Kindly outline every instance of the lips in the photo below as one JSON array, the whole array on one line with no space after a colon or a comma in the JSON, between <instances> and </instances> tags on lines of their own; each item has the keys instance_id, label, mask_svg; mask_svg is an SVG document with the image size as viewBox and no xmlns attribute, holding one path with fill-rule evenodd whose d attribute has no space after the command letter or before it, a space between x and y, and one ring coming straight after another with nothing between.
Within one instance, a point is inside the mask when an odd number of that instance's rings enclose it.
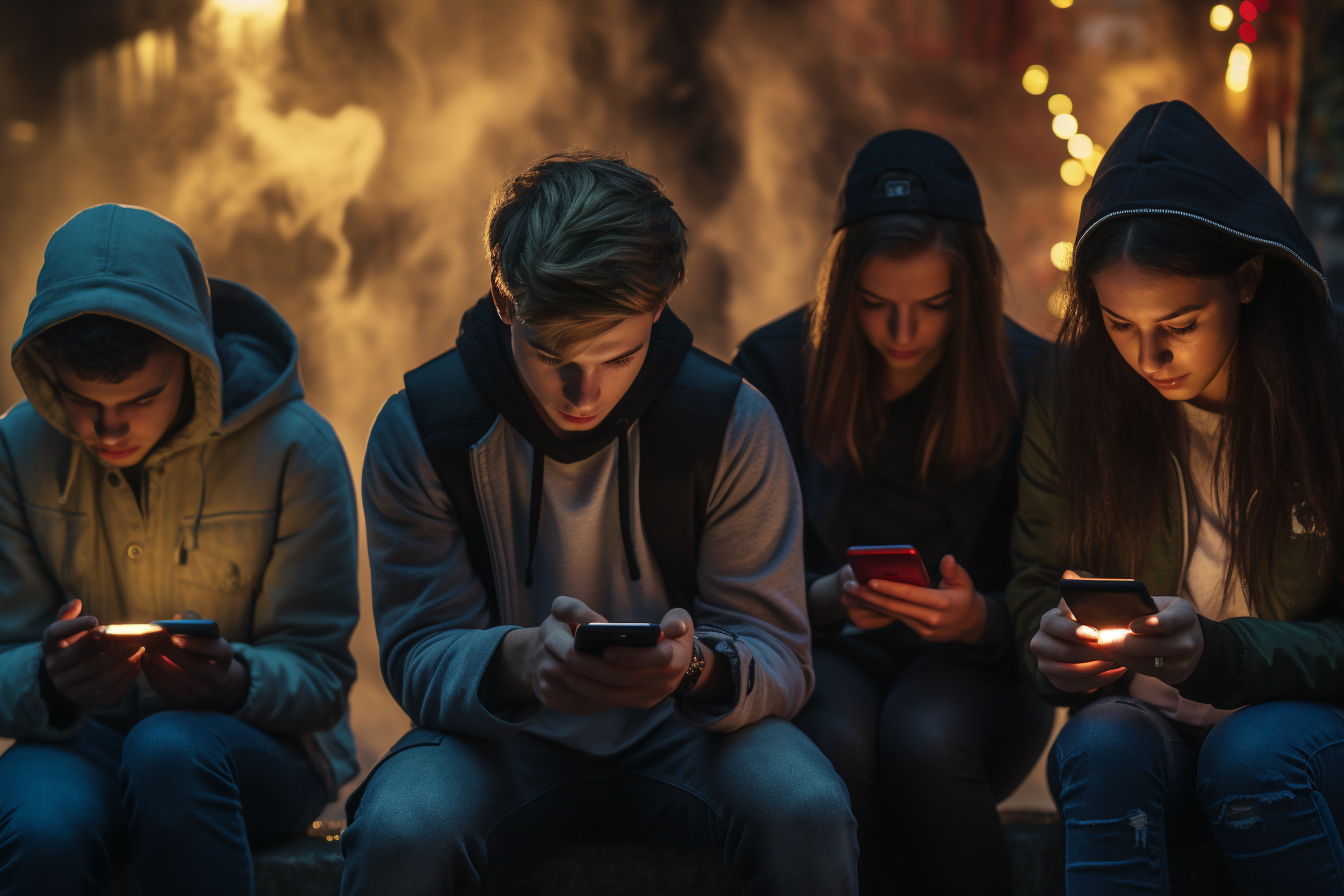
<instances>
[{"instance_id":1,"label":"lips","mask_svg":"<svg viewBox=\"0 0 1344 896\"><path fill-rule=\"evenodd\" d=\"M564 412L559 412L565 422L576 425L581 425L590 423L596 420L598 415L582 416L571 415Z\"/></svg>"},{"instance_id":2,"label":"lips","mask_svg":"<svg viewBox=\"0 0 1344 896\"><path fill-rule=\"evenodd\" d=\"M138 446L121 449L110 449L98 448L96 449L99 456L105 459L112 460L122 459L131 456L138 450Z\"/></svg>"},{"instance_id":3,"label":"lips","mask_svg":"<svg viewBox=\"0 0 1344 896\"><path fill-rule=\"evenodd\" d=\"M1179 388L1183 383L1188 374L1184 374L1177 377L1169 379L1161 379L1148 377L1151 384L1156 388L1163 390L1169 390Z\"/></svg>"},{"instance_id":4,"label":"lips","mask_svg":"<svg viewBox=\"0 0 1344 896\"><path fill-rule=\"evenodd\" d=\"M889 357L895 360L908 360L916 357L921 353L917 350L901 350L889 349L885 351Z\"/></svg>"}]
</instances>

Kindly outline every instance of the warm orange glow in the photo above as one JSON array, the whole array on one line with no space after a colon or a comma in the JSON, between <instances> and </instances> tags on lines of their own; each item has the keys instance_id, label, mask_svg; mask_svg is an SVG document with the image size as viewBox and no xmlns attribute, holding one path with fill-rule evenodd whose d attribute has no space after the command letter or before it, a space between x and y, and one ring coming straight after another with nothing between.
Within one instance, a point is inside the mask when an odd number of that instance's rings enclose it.
<instances>
[{"instance_id":1,"label":"warm orange glow","mask_svg":"<svg viewBox=\"0 0 1344 896\"><path fill-rule=\"evenodd\" d=\"M1105 148L1097 144L1093 143L1091 152L1087 158L1082 160L1082 163L1086 172L1090 176L1094 176L1104 156Z\"/></svg>"},{"instance_id":2,"label":"warm orange glow","mask_svg":"<svg viewBox=\"0 0 1344 896\"><path fill-rule=\"evenodd\" d=\"M288 5L287 0L213 0L213 5L219 8L223 12L240 15L252 15L275 16L283 15Z\"/></svg>"},{"instance_id":3,"label":"warm orange glow","mask_svg":"<svg viewBox=\"0 0 1344 896\"><path fill-rule=\"evenodd\" d=\"M1052 263L1055 268L1062 271L1066 271L1070 268L1072 259L1073 243L1070 241L1061 241L1053 245L1050 251L1050 258Z\"/></svg>"},{"instance_id":4,"label":"warm orange glow","mask_svg":"<svg viewBox=\"0 0 1344 896\"><path fill-rule=\"evenodd\" d=\"M1228 6L1220 4L1213 7L1210 14L1210 23L1215 30L1222 31L1226 31L1232 23L1234 18L1234 13Z\"/></svg>"},{"instance_id":5,"label":"warm orange glow","mask_svg":"<svg viewBox=\"0 0 1344 896\"><path fill-rule=\"evenodd\" d=\"M1090 157L1093 149L1093 142L1087 135L1081 134L1077 134L1068 139L1068 150L1071 156L1080 160L1084 160Z\"/></svg>"},{"instance_id":6,"label":"warm orange glow","mask_svg":"<svg viewBox=\"0 0 1344 896\"><path fill-rule=\"evenodd\" d=\"M1104 646L1110 646L1121 642L1125 637L1132 633L1126 628L1104 628L1097 631L1098 635L1097 644Z\"/></svg>"},{"instance_id":7,"label":"warm orange glow","mask_svg":"<svg viewBox=\"0 0 1344 896\"><path fill-rule=\"evenodd\" d=\"M111 636L139 636L162 632L162 627L154 624L111 624L100 627L105 634Z\"/></svg>"},{"instance_id":8,"label":"warm orange glow","mask_svg":"<svg viewBox=\"0 0 1344 896\"><path fill-rule=\"evenodd\" d=\"M1060 170L1061 179L1070 186L1078 186L1082 184L1086 178L1086 171L1083 165L1080 161L1071 158L1062 164Z\"/></svg>"},{"instance_id":9,"label":"warm orange glow","mask_svg":"<svg viewBox=\"0 0 1344 896\"><path fill-rule=\"evenodd\" d=\"M1050 97L1047 104L1048 109L1052 115L1067 114L1073 112L1073 104L1071 98L1063 94L1055 94Z\"/></svg>"},{"instance_id":10,"label":"warm orange glow","mask_svg":"<svg viewBox=\"0 0 1344 896\"><path fill-rule=\"evenodd\" d=\"M1078 131L1078 121L1073 115L1066 113L1056 115L1052 123L1052 129L1054 134L1061 139L1067 140L1075 135Z\"/></svg>"}]
</instances>

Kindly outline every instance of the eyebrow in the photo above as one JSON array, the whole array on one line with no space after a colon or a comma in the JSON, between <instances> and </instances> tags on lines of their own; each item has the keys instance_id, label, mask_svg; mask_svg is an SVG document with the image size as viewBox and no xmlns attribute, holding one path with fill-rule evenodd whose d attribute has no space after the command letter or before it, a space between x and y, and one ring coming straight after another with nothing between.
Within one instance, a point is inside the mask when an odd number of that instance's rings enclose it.
<instances>
[{"instance_id":1,"label":"eyebrow","mask_svg":"<svg viewBox=\"0 0 1344 896\"><path fill-rule=\"evenodd\" d=\"M1157 320L1156 322L1165 322L1192 312L1201 310L1206 306L1199 304L1190 304L1183 307ZM1130 323L1131 321L1119 315L1102 305L1100 306L1102 310L1118 320Z\"/></svg>"},{"instance_id":2,"label":"eyebrow","mask_svg":"<svg viewBox=\"0 0 1344 896\"><path fill-rule=\"evenodd\" d=\"M933 296L917 300L916 301L920 303L933 301L953 294L953 289L950 288ZM886 302L892 302L892 300L860 286L856 287L857 291L874 298Z\"/></svg>"},{"instance_id":3,"label":"eyebrow","mask_svg":"<svg viewBox=\"0 0 1344 896\"><path fill-rule=\"evenodd\" d=\"M641 342L640 344L629 350L617 356L607 359L603 363L610 363L623 360L634 355L644 348L645 343ZM552 357L559 357L556 353L528 339L529 344L538 352Z\"/></svg>"},{"instance_id":4,"label":"eyebrow","mask_svg":"<svg viewBox=\"0 0 1344 896\"><path fill-rule=\"evenodd\" d=\"M133 403L149 399L155 397L165 390L167 383L128 400L122 403ZM63 383L59 382L57 384L60 391L77 399L93 404L101 404L101 403L80 394Z\"/></svg>"}]
</instances>

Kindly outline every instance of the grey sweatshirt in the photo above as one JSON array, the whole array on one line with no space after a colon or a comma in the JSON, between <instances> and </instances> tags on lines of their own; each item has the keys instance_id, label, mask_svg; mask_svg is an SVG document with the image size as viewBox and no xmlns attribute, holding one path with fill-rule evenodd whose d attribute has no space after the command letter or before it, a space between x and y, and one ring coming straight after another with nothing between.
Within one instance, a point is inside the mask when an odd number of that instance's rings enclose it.
<instances>
[{"instance_id":1,"label":"grey sweatshirt","mask_svg":"<svg viewBox=\"0 0 1344 896\"><path fill-rule=\"evenodd\" d=\"M809 697L813 683L801 553L801 499L788 447L772 407L760 393L744 383L735 402L710 495L697 572L699 591L692 610L696 626L712 624L736 634L738 684L732 706L713 706L671 699L650 710L615 709L584 717L534 707L498 716L483 706L478 693L482 676L503 636L513 628L541 625L556 595L575 596L610 621L659 621L671 606L641 523L638 489L632 489L631 521L642 579L630 581L618 527L616 442L571 465L545 459L542 514L531 588L524 585L532 446L501 416L471 451L471 465L495 573L500 625L491 627L486 593L471 566L451 503L424 451L404 391L389 399L374 425L364 462L363 491L382 672L393 695L419 727L496 739L523 729L598 756L623 751L674 711L689 724L726 732L771 715L790 719ZM631 482L639 482L639 423L630 428ZM712 645L726 636L700 630L701 639Z\"/></svg>"}]
</instances>

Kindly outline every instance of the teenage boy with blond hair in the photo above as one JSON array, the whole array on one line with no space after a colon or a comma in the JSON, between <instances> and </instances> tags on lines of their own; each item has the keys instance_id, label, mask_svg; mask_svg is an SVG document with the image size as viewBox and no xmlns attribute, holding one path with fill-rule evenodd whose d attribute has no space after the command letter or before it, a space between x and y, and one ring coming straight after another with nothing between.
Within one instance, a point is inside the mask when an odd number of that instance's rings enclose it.
<instances>
[{"instance_id":1,"label":"teenage boy with blond hair","mask_svg":"<svg viewBox=\"0 0 1344 896\"><path fill-rule=\"evenodd\" d=\"M465 314L455 349L407 375L407 389L390 398L373 427L362 477L383 677L415 724L350 800L343 892L408 894L470 891L485 871L586 836L628 836L720 854L752 893L853 893L857 847L845 788L821 754L787 720L799 710L813 686L800 539L801 502L788 447L769 403L727 367L691 347L692 334L666 306L684 274L685 228L655 179L615 157L575 152L545 158L505 184L491 206L486 239L492 270L492 291ZM602 621L660 623L662 640L654 647L608 647L601 655L576 652L574 626Z\"/></svg>"}]
</instances>

